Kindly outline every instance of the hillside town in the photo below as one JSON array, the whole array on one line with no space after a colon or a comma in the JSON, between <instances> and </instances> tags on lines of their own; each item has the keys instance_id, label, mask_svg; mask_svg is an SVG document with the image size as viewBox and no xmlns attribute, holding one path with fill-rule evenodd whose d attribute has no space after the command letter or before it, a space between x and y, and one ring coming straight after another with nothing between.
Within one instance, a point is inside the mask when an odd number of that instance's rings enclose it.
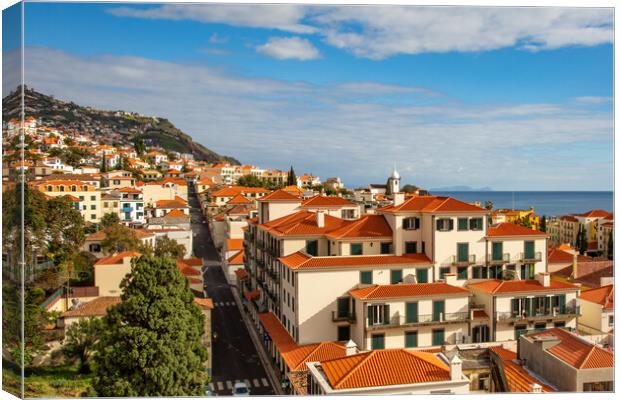
<instances>
[{"instance_id":1,"label":"hillside town","mask_svg":"<svg viewBox=\"0 0 620 400\"><path fill-rule=\"evenodd\" d=\"M124 279L138 260L148 254L171 256L204 316L203 345L207 353L205 395L227 395L245 390L253 395L301 395L523 393L614 391L614 354L613 213L603 210L575 210L575 214L543 217L533 210L494 209L492 204L469 203L452 197L433 195L423 188L404 184L396 167L386 173L385 182L349 189L338 176L318 177L309 171L296 176L293 166L282 165L283 170L196 160L192 154L176 152L140 140L120 146L100 143L95 137L41 125L39 119L26 116L24 125L13 119L3 125L2 188L5 200L25 186L27 212L35 215L39 206L64 214L40 216L66 226L29 241L23 272L14 252L15 238L4 236L3 280L18 281L22 273L28 288L43 291L34 305L45 321L36 327L42 343L31 350L32 366L62 365L73 361L64 349L71 327L105 316L109 308L122 302Z\"/></svg>"}]
</instances>

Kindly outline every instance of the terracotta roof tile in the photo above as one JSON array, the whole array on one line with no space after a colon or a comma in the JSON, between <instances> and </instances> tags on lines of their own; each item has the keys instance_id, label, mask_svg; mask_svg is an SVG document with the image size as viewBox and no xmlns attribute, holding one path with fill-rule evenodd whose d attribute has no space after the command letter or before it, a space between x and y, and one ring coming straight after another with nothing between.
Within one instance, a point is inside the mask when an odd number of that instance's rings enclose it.
<instances>
[{"instance_id":1,"label":"terracotta roof tile","mask_svg":"<svg viewBox=\"0 0 620 400\"><path fill-rule=\"evenodd\" d=\"M478 289L488 293L498 294L507 293L529 292L536 291L554 291L577 290L578 286L568 283L561 282L550 279L550 285L547 287L542 285L536 280L489 280L472 283L467 286L471 289Z\"/></svg>"},{"instance_id":2,"label":"terracotta roof tile","mask_svg":"<svg viewBox=\"0 0 620 400\"><path fill-rule=\"evenodd\" d=\"M361 300L382 299L406 297L433 296L443 294L449 295L456 294L468 296L470 291L461 287L454 286L441 282L435 283L402 284L382 285L375 285L352 290L348 291L352 296Z\"/></svg>"},{"instance_id":3,"label":"terracotta roof tile","mask_svg":"<svg viewBox=\"0 0 620 400\"><path fill-rule=\"evenodd\" d=\"M239 269L235 270L235 273L238 279L242 280L247 278L249 275L247 271L243 268L237 268Z\"/></svg>"},{"instance_id":4,"label":"terracotta roof tile","mask_svg":"<svg viewBox=\"0 0 620 400\"><path fill-rule=\"evenodd\" d=\"M552 354L566 363L578 369L609 368L613 368L614 364L613 353L596 345L592 344L572 333L560 328L554 328L541 332L537 332L525 335L533 341L538 337L555 337L561 342L544 350Z\"/></svg>"},{"instance_id":5,"label":"terracotta roof tile","mask_svg":"<svg viewBox=\"0 0 620 400\"><path fill-rule=\"evenodd\" d=\"M244 250L242 249L230 257L227 260L230 265L240 265L244 264Z\"/></svg>"},{"instance_id":6,"label":"terracotta roof tile","mask_svg":"<svg viewBox=\"0 0 620 400\"><path fill-rule=\"evenodd\" d=\"M614 284L608 285L593 289L582 292L579 297L580 299L601 305L604 309L609 310L613 310L614 306Z\"/></svg>"},{"instance_id":7,"label":"terracotta roof tile","mask_svg":"<svg viewBox=\"0 0 620 400\"><path fill-rule=\"evenodd\" d=\"M400 256L390 255L350 256L341 256L313 257L301 252L297 252L284 257L277 258L278 260L291 269L305 269L318 268L341 267L373 266L396 265L404 264L409 265L429 265L432 263L425 254L408 254Z\"/></svg>"},{"instance_id":8,"label":"terracotta roof tile","mask_svg":"<svg viewBox=\"0 0 620 400\"><path fill-rule=\"evenodd\" d=\"M555 392L556 390L550 386L542 382L533 376L520 365L515 362L517 356L516 352L511 351L500 346L490 347L491 351L499 356L502 362L505 376L510 392L515 392L519 393L532 392L531 385L534 384L540 384L542 392Z\"/></svg>"},{"instance_id":9,"label":"terracotta roof tile","mask_svg":"<svg viewBox=\"0 0 620 400\"><path fill-rule=\"evenodd\" d=\"M357 220L349 221L341 227L329 232L328 237L338 239L344 238L365 237L392 237L393 231L383 215L378 215L368 214Z\"/></svg>"},{"instance_id":10,"label":"terracotta roof tile","mask_svg":"<svg viewBox=\"0 0 620 400\"><path fill-rule=\"evenodd\" d=\"M324 227L319 227L317 223L317 214L309 211L301 211L270 221L261 225L259 225L276 236L320 235L329 233L345 225L349 225L349 221L344 220L328 215L324 215Z\"/></svg>"},{"instance_id":11,"label":"terracotta roof tile","mask_svg":"<svg viewBox=\"0 0 620 400\"><path fill-rule=\"evenodd\" d=\"M523 226L508 222L504 222L502 223L496 224L488 227L487 232L487 237L494 237L517 236L548 236L545 232L540 231L531 229Z\"/></svg>"},{"instance_id":12,"label":"terracotta roof tile","mask_svg":"<svg viewBox=\"0 0 620 400\"><path fill-rule=\"evenodd\" d=\"M204 298L194 297L194 302L200 306L208 309L212 309L214 308L214 304L212 299L210 298Z\"/></svg>"},{"instance_id":13,"label":"terracotta roof tile","mask_svg":"<svg viewBox=\"0 0 620 400\"><path fill-rule=\"evenodd\" d=\"M465 212L488 213L488 210L450 197L438 196L413 196L396 206L392 205L378 209L378 211L385 212L396 212L403 211L428 213L437 212Z\"/></svg>"},{"instance_id":14,"label":"terracotta roof tile","mask_svg":"<svg viewBox=\"0 0 620 400\"><path fill-rule=\"evenodd\" d=\"M556 263L560 264L561 263L571 264L573 261L573 254L559 248L552 248L548 253L548 263L554 264ZM589 261L593 258L577 254L577 261Z\"/></svg>"},{"instance_id":15,"label":"terracotta roof tile","mask_svg":"<svg viewBox=\"0 0 620 400\"><path fill-rule=\"evenodd\" d=\"M428 382L446 381L450 380L450 374L448 366L435 355L431 353L398 349L387 349L383 350L374 350L320 363L321 367L330 386L335 389L348 389L368 387L413 384L417 383Z\"/></svg>"},{"instance_id":16,"label":"terracotta roof tile","mask_svg":"<svg viewBox=\"0 0 620 400\"><path fill-rule=\"evenodd\" d=\"M103 258L97 261L94 265L111 265L122 264L124 258L129 257L138 257L142 255L141 253L133 251L125 251L120 253Z\"/></svg>"},{"instance_id":17,"label":"terracotta roof tile","mask_svg":"<svg viewBox=\"0 0 620 400\"><path fill-rule=\"evenodd\" d=\"M575 214L578 216L589 218L605 218L609 217L613 218L613 214L601 209L594 209L581 214Z\"/></svg>"},{"instance_id":18,"label":"terracotta roof tile","mask_svg":"<svg viewBox=\"0 0 620 400\"><path fill-rule=\"evenodd\" d=\"M280 189L269 194L257 200L260 202L271 201L297 202L301 202L301 199L287 191Z\"/></svg>"},{"instance_id":19,"label":"terracotta roof tile","mask_svg":"<svg viewBox=\"0 0 620 400\"><path fill-rule=\"evenodd\" d=\"M237 194L230 200L225 204L232 205L239 205L252 204L252 201L240 194Z\"/></svg>"},{"instance_id":20,"label":"terracotta roof tile","mask_svg":"<svg viewBox=\"0 0 620 400\"><path fill-rule=\"evenodd\" d=\"M81 305L74 309L66 311L62 315L62 317L67 317L71 318L80 317L96 317L105 315L108 307L121 303L120 297L106 296L102 296Z\"/></svg>"},{"instance_id":21,"label":"terracotta roof tile","mask_svg":"<svg viewBox=\"0 0 620 400\"><path fill-rule=\"evenodd\" d=\"M327 207L329 207L355 206L355 203L351 202L351 201L341 197L333 196L324 196L318 195L305 200L301 204L301 208Z\"/></svg>"}]
</instances>

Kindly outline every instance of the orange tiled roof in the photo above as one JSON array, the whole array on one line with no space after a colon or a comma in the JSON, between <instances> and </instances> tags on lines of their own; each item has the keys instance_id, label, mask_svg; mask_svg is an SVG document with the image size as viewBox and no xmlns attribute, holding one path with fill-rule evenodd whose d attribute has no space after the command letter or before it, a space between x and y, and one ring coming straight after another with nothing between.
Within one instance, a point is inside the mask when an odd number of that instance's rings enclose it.
<instances>
[{"instance_id":1,"label":"orange tiled roof","mask_svg":"<svg viewBox=\"0 0 620 400\"><path fill-rule=\"evenodd\" d=\"M173 209L164 215L164 218L181 217L189 217L184 212L178 209Z\"/></svg>"},{"instance_id":2,"label":"orange tiled roof","mask_svg":"<svg viewBox=\"0 0 620 400\"><path fill-rule=\"evenodd\" d=\"M552 291L556 290L561 291L578 289L579 287L575 285L550 279L550 283L547 287L542 285L536 280L499 280L493 279L469 284L468 288L478 289L488 293L498 294L507 293L542 291Z\"/></svg>"},{"instance_id":3,"label":"orange tiled roof","mask_svg":"<svg viewBox=\"0 0 620 400\"><path fill-rule=\"evenodd\" d=\"M298 251L287 256L278 258L278 260L291 269L303 269L320 268L339 267L376 266L405 264L412 265L416 264L429 265L432 263L425 254L406 254L401 256L389 255L349 256L339 256L313 257Z\"/></svg>"},{"instance_id":4,"label":"orange tiled roof","mask_svg":"<svg viewBox=\"0 0 620 400\"><path fill-rule=\"evenodd\" d=\"M125 187L118 189L119 192L130 193L142 193L142 191L136 189L131 187ZM120 177L118 178L112 178L115 179L130 179L132 178Z\"/></svg>"},{"instance_id":5,"label":"orange tiled roof","mask_svg":"<svg viewBox=\"0 0 620 400\"><path fill-rule=\"evenodd\" d=\"M261 225L264 228L276 236L317 235L322 235L330 232L350 223L350 222L339 218L328 215L324 215L324 225L322 228L318 227L317 218L317 213L304 210L270 221Z\"/></svg>"},{"instance_id":6,"label":"orange tiled roof","mask_svg":"<svg viewBox=\"0 0 620 400\"><path fill-rule=\"evenodd\" d=\"M228 205L237 205L252 204L252 201L240 194L236 194L232 199L227 202Z\"/></svg>"},{"instance_id":7,"label":"orange tiled roof","mask_svg":"<svg viewBox=\"0 0 620 400\"><path fill-rule=\"evenodd\" d=\"M243 268L237 268L239 269L235 270L235 273L238 279L242 280L247 278L249 275L247 271Z\"/></svg>"},{"instance_id":8,"label":"orange tiled roof","mask_svg":"<svg viewBox=\"0 0 620 400\"><path fill-rule=\"evenodd\" d=\"M535 339L537 337L554 337L560 340L560 343L550 347L545 350L575 368L580 369L609 368L613 368L614 364L613 352L588 342L574 334L563 329L557 328L553 328L542 332L537 332L526 335L529 338Z\"/></svg>"},{"instance_id":9,"label":"orange tiled roof","mask_svg":"<svg viewBox=\"0 0 620 400\"><path fill-rule=\"evenodd\" d=\"M120 303L121 301L120 297L108 296L103 296L94 299L88 302L81 305L75 309L69 310L63 313L61 317L67 317L71 318L80 317L94 317L101 316L105 315L108 308L109 307Z\"/></svg>"},{"instance_id":10,"label":"orange tiled roof","mask_svg":"<svg viewBox=\"0 0 620 400\"><path fill-rule=\"evenodd\" d=\"M397 206L391 205L378 209L378 211L385 212L420 212L424 213L439 212L466 212L487 213L488 210L450 197L438 196L412 196Z\"/></svg>"},{"instance_id":11,"label":"orange tiled roof","mask_svg":"<svg viewBox=\"0 0 620 400\"><path fill-rule=\"evenodd\" d=\"M355 204L348 200L341 197L333 196L324 196L318 195L303 201L300 207L304 208L305 207L309 208L316 207L330 207L351 206L355 206Z\"/></svg>"},{"instance_id":12,"label":"orange tiled roof","mask_svg":"<svg viewBox=\"0 0 620 400\"><path fill-rule=\"evenodd\" d=\"M244 249L243 248L243 239L227 239L226 242L226 247L227 251L240 250Z\"/></svg>"},{"instance_id":13,"label":"orange tiled roof","mask_svg":"<svg viewBox=\"0 0 620 400\"><path fill-rule=\"evenodd\" d=\"M321 367L331 387L335 389L351 389L356 388L411 384L427 382L450 381L450 374L448 366L431 353L401 349L384 349L361 353L321 363Z\"/></svg>"},{"instance_id":14,"label":"orange tiled roof","mask_svg":"<svg viewBox=\"0 0 620 400\"><path fill-rule=\"evenodd\" d=\"M94 265L109 265L122 264L124 258L129 257L138 257L142 255L141 253L133 251L125 251L120 253L103 258L97 261Z\"/></svg>"},{"instance_id":15,"label":"orange tiled roof","mask_svg":"<svg viewBox=\"0 0 620 400\"><path fill-rule=\"evenodd\" d=\"M594 209L581 214L575 214L578 216L589 218L603 218L612 217L613 219L613 214L601 209Z\"/></svg>"},{"instance_id":16,"label":"orange tiled roof","mask_svg":"<svg viewBox=\"0 0 620 400\"><path fill-rule=\"evenodd\" d=\"M564 264L572 264L573 260L573 254L563 250L559 248L552 248L548 253L548 263L555 264L553 263ZM577 261L580 262L587 261L591 261L593 258L577 254Z\"/></svg>"},{"instance_id":17,"label":"orange tiled roof","mask_svg":"<svg viewBox=\"0 0 620 400\"><path fill-rule=\"evenodd\" d=\"M497 224L488 227L487 234L488 237L520 236L548 236L545 232L540 231L531 229L523 226L508 222L505 222Z\"/></svg>"},{"instance_id":18,"label":"orange tiled roof","mask_svg":"<svg viewBox=\"0 0 620 400\"><path fill-rule=\"evenodd\" d=\"M379 299L406 297L431 296L443 294L449 295L456 294L468 296L470 291L461 287L454 286L441 282L434 283L402 284L380 285L376 285L350 290L349 293L354 297L362 300Z\"/></svg>"},{"instance_id":19,"label":"orange tiled roof","mask_svg":"<svg viewBox=\"0 0 620 400\"><path fill-rule=\"evenodd\" d=\"M101 241L105 239L107 234L107 228L98 231L86 236L85 241ZM137 229L129 228L136 236L139 239L150 237L154 237L154 234L146 230L142 229Z\"/></svg>"},{"instance_id":20,"label":"orange tiled roof","mask_svg":"<svg viewBox=\"0 0 620 400\"><path fill-rule=\"evenodd\" d=\"M517 356L516 352L511 351L500 346L489 347L492 352L499 356L502 362L505 376L510 392L531 392L532 390L530 385L535 384L540 384L542 392L555 392L556 390L540 381L531 375L520 365L515 363Z\"/></svg>"},{"instance_id":21,"label":"orange tiled roof","mask_svg":"<svg viewBox=\"0 0 620 400\"><path fill-rule=\"evenodd\" d=\"M230 257L228 259L228 263L232 265L240 265L244 264L244 250L242 249Z\"/></svg>"},{"instance_id":22,"label":"orange tiled roof","mask_svg":"<svg viewBox=\"0 0 620 400\"><path fill-rule=\"evenodd\" d=\"M585 300L601 305L604 309L609 310L613 310L614 306L614 285L610 284L605 286L585 291L580 294L579 298Z\"/></svg>"},{"instance_id":23,"label":"orange tiled roof","mask_svg":"<svg viewBox=\"0 0 620 400\"><path fill-rule=\"evenodd\" d=\"M255 290L247 292L244 293L244 297L249 301L255 298L259 298L260 296L260 291L258 290Z\"/></svg>"},{"instance_id":24,"label":"orange tiled roof","mask_svg":"<svg viewBox=\"0 0 620 400\"><path fill-rule=\"evenodd\" d=\"M287 191L279 189L257 200L261 202L268 201L280 201L297 202L301 201L301 199Z\"/></svg>"},{"instance_id":25,"label":"orange tiled roof","mask_svg":"<svg viewBox=\"0 0 620 400\"><path fill-rule=\"evenodd\" d=\"M255 210L257 209L254 207L250 207L246 205L237 205L225 212L228 215L248 215L250 211Z\"/></svg>"},{"instance_id":26,"label":"orange tiled roof","mask_svg":"<svg viewBox=\"0 0 620 400\"><path fill-rule=\"evenodd\" d=\"M169 200L159 200L155 202L155 207L158 208L188 208L188 203L182 198L178 196L175 196L175 199Z\"/></svg>"},{"instance_id":27,"label":"orange tiled roof","mask_svg":"<svg viewBox=\"0 0 620 400\"><path fill-rule=\"evenodd\" d=\"M393 231L383 215L378 215L368 214L357 220L348 221L341 227L330 232L327 236L331 238L339 239L343 238L374 237L392 237Z\"/></svg>"}]
</instances>

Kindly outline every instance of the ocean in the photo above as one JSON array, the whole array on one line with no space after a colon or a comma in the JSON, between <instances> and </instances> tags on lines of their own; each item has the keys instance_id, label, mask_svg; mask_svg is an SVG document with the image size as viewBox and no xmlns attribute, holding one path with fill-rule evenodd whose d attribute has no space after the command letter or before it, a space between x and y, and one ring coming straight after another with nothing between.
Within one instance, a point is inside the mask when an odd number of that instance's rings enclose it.
<instances>
[{"instance_id":1,"label":"ocean","mask_svg":"<svg viewBox=\"0 0 620 400\"><path fill-rule=\"evenodd\" d=\"M479 201L483 206L488 199L493 202L494 209L503 208L528 209L533 206L537 215L554 216L582 213L594 209L602 209L613 213L613 191L597 191L593 192L579 191L500 191L434 191L430 194L448 196L467 202Z\"/></svg>"}]
</instances>

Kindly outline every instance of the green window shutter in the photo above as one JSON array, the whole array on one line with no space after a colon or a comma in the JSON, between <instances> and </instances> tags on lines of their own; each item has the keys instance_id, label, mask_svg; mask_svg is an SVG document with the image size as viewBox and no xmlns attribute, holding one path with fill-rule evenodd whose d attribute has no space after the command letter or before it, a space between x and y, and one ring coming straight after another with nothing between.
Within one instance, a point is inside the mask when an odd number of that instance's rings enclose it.
<instances>
[{"instance_id":1,"label":"green window shutter","mask_svg":"<svg viewBox=\"0 0 620 400\"><path fill-rule=\"evenodd\" d=\"M441 301L433 301L433 321L440 321L441 319L441 315L444 314L445 310L445 303L442 299Z\"/></svg>"},{"instance_id":2,"label":"green window shutter","mask_svg":"<svg viewBox=\"0 0 620 400\"><path fill-rule=\"evenodd\" d=\"M417 283L428 283L428 269L424 268L418 268L420 269L416 269L416 279Z\"/></svg>"},{"instance_id":3,"label":"green window shutter","mask_svg":"<svg viewBox=\"0 0 620 400\"><path fill-rule=\"evenodd\" d=\"M410 348L417 347L418 345L417 331L413 332L405 332L405 347Z\"/></svg>"},{"instance_id":4,"label":"green window shutter","mask_svg":"<svg viewBox=\"0 0 620 400\"><path fill-rule=\"evenodd\" d=\"M401 270L391 270L390 272L390 276L391 284L396 284L402 281L403 271Z\"/></svg>"},{"instance_id":5,"label":"green window shutter","mask_svg":"<svg viewBox=\"0 0 620 400\"><path fill-rule=\"evenodd\" d=\"M466 218L458 218L458 230L460 231L464 231L468 230L468 219Z\"/></svg>"},{"instance_id":6,"label":"green window shutter","mask_svg":"<svg viewBox=\"0 0 620 400\"><path fill-rule=\"evenodd\" d=\"M348 315L349 311L349 298L338 298L337 301L338 317L345 317Z\"/></svg>"},{"instance_id":7,"label":"green window shutter","mask_svg":"<svg viewBox=\"0 0 620 400\"><path fill-rule=\"evenodd\" d=\"M518 299L514 298L516 299L511 299L511 309L513 313L518 314L519 310L519 299Z\"/></svg>"},{"instance_id":8,"label":"green window shutter","mask_svg":"<svg viewBox=\"0 0 620 400\"><path fill-rule=\"evenodd\" d=\"M442 226L442 220L438 219L436 222L436 229L437 231L441 230Z\"/></svg>"},{"instance_id":9,"label":"green window shutter","mask_svg":"<svg viewBox=\"0 0 620 400\"><path fill-rule=\"evenodd\" d=\"M418 303L416 302L410 302L406 303L406 322L409 323L417 323L418 321Z\"/></svg>"},{"instance_id":10,"label":"green window shutter","mask_svg":"<svg viewBox=\"0 0 620 400\"><path fill-rule=\"evenodd\" d=\"M445 335L444 329L438 329L432 331L432 345L434 346L443 345L444 341Z\"/></svg>"},{"instance_id":11,"label":"green window shutter","mask_svg":"<svg viewBox=\"0 0 620 400\"><path fill-rule=\"evenodd\" d=\"M492 260L496 261L501 260L502 260L503 254L503 243L501 242L493 242L492 245Z\"/></svg>"},{"instance_id":12,"label":"green window shutter","mask_svg":"<svg viewBox=\"0 0 620 400\"><path fill-rule=\"evenodd\" d=\"M385 347L384 338L385 340L384 334L375 334L377 335L372 335L372 340L371 338L372 344L372 348L373 350L378 349L384 349Z\"/></svg>"},{"instance_id":13,"label":"green window shutter","mask_svg":"<svg viewBox=\"0 0 620 400\"><path fill-rule=\"evenodd\" d=\"M545 314L547 315L551 314L551 298L547 296L547 297L544 298L544 304Z\"/></svg>"},{"instance_id":14,"label":"green window shutter","mask_svg":"<svg viewBox=\"0 0 620 400\"><path fill-rule=\"evenodd\" d=\"M389 305L384 305L384 312L383 316L384 320L383 322L385 325L389 325L391 320L389 310Z\"/></svg>"},{"instance_id":15,"label":"green window shutter","mask_svg":"<svg viewBox=\"0 0 620 400\"><path fill-rule=\"evenodd\" d=\"M530 264L529 267L529 279L534 279L535 277L535 266L534 264Z\"/></svg>"},{"instance_id":16,"label":"green window shutter","mask_svg":"<svg viewBox=\"0 0 620 400\"><path fill-rule=\"evenodd\" d=\"M372 284L373 282L372 275L372 271L361 271L360 274L360 283L365 284Z\"/></svg>"},{"instance_id":17,"label":"green window shutter","mask_svg":"<svg viewBox=\"0 0 620 400\"><path fill-rule=\"evenodd\" d=\"M374 307L370 306L366 308L368 309L367 310L368 326L372 326L373 325L374 317Z\"/></svg>"},{"instance_id":18,"label":"green window shutter","mask_svg":"<svg viewBox=\"0 0 620 400\"><path fill-rule=\"evenodd\" d=\"M460 280L466 280L468 277L468 268L466 267L461 267L457 269L457 279Z\"/></svg>"},{"instance_id":19,"label":"green window shutter","mask_svg":"<svg viewBox=\"0 0 620 400\"><path fill-rule=\"evenodd\" d=\"M564 314L566 310L566 295L564 294L562 294L558 296L559 298L559 306L560 314Z\"/></svg>"},{"instance_id":20,"label":"green window shutter","mask_svg":"<svg viewBox=\"0 0 620 400\"><path fill-rule=\"evenodd\" d=\"M350 245L351 253L351 255L362 255L363 251L363 247L362 244L358 243L356 243Z\"/></svg>"},{"instance_id":21,"label":"green window shutter","mask_svg":"<svg viewBox=\"0 0 620 400\"><path fill-rule=\"evenodd\" d=\"M525 258L529 259L533 259L534 257L535 249L534 245L534 241L526 241L524 245L525 247L524 252L525 250Z\"/></svg>"},{"instance_id":22,"label":"green window shutter","mask_svg":"<svg viewBox=\"0 0 620 400\"><path fill-rule=\"evenodd\" d=\"M468 247L468 243L458 243L457 245L458 261L461 262L467 262L468 260L469 252Z\"/></svg>"},{"instance_id":23,"label":"green window shutter","mask_svg":"<svg viewBox=\"0 0 620 400\"><path fill-rule=\"evenodd\" d=\"M450 231L454 229L454 222L452 218L450 218L449 221L449 229Z\"/></svg>"},{"instance_id":24,"label":"green window shutter","mask_svg":"<svg viewBox=\"0 0 620 400\"><path fill-rule=\"evenodd\" d=\"M420 229L420 218L416 217L415 220L415 227L416 231L418 229Z\"/></svg>"}]
</instances>

